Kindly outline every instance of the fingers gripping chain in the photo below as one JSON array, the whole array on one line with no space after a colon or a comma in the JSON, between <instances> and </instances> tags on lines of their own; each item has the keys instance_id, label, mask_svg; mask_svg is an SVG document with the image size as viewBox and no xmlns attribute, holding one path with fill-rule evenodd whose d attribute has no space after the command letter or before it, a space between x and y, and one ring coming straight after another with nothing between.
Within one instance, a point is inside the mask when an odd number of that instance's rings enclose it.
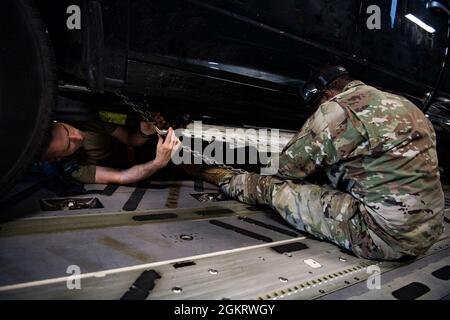
<instances>
[{"instance_id":1,"label":"fingers gripping chain","mask_svg":"<svg viewBox=\"0 0 450 320\"><path fill-rule=\"evenodd\" d=\"M130 100L130 98L119 92L116 92L116 95L122 99L123 103L129 106L136 112L141 115L142 119L147 122L151 123L155 129L158 135L163 136L167 136L169 130L162 130L157 127L154 120L149 107L147 106L146 110L142 109L141 107ZM214 165L221 168L230 170L237 174L244 174L249 172L242 169L238 169L231 166L226 165L217 161L216 160L205 155L200 152L191 149L190 147L184 145L181 147L184 152L191 153L195 157L202 159L205 163L210 165Z\"/></svg>"}]
</instances>

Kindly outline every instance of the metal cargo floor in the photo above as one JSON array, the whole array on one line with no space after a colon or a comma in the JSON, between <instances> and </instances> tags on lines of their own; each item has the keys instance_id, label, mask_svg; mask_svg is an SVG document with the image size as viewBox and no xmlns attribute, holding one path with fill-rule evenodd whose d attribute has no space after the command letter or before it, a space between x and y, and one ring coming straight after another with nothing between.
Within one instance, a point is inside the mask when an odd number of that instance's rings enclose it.
<instances>
[{"instance_id":1,"label":"metal cargo floor","mask_svg":"<svg viewBox=\"0 0 450 320\"><path fill-rule=\"evenodd\" d=\"M91 194L71 198L98 198L104 208L60 211L42 211L40 199L52 199L56 196L44 188L8 210L28 214L22 219L0 225L0 299L120 299L127 291L135 289L147 270L152 270L161 277L154 280L154 289L147 289L146 299L392 299L448 299L450 294L449 274L450 254L449 209L446 210L446 233L429 251L426 256L409 263L376 262L357 258L334 245L303 234L290 227L274 212L267 208L249 206L232 200L200 202L194 195L219 192L216 186L190 181L151 182L147 189L96 185L84 186L89 190L100 190ZM77 265L81 271L81 290L68 290L67 285L68 276L67 267ZM368 290L366 282L373 264L382 270L380 289ZM136 209L132 211L122 210L130 198L135 198Z\"/></svg>"}]
</instances>

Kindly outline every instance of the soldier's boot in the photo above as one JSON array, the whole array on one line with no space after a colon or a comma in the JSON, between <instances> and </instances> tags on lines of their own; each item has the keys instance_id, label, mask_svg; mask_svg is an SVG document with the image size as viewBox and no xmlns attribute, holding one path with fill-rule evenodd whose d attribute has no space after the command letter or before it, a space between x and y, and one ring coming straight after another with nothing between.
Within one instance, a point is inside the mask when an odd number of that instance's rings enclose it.
<instances>
[{"instance_id":1,"label":"soldier's boot","mask_svg":"<svg viewBox=\"0 0 450 320\"><path fill-rule=\"evenodd\" d=\"M182 165L185 172L194 177L208 182L220 186L229 182L231 178L237 175L231 170L212 166L204 165Z\"/></svg>"}]
</instances>

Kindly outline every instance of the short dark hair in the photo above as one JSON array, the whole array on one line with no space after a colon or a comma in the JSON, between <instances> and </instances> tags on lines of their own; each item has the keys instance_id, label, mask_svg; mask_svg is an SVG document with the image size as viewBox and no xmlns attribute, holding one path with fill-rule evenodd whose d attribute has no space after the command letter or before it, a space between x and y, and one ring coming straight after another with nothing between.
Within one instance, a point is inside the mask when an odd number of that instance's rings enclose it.
<instances>
[{"instance_id":1,"label":"short dark hair","mask_svg":"<svg viewBox=\"0 0 450 320\"><path fill-rule=\"evenodd\" d=\"M326 89L329 90L335 90L341 92L348 84L349 83L353 81L353 79L348 75L343 75L341 76L329 84Z\"/></svg>"},{"instance_id":2,"label":"short dark hair","mask_svg":"<svg viewBox=\"0 0 450 320\"><path fill-rule=\"evenodd\" d=\"M326 88L327 90L331 90L342 91L348 83L349 83L354 80L347 74L344 74L329 84ZM314 71L311 75L309 81L313 81L319 77L322 74L326 72L332 68L335 68L335 66L330 65L327 65L316 68Z\"/></svg>"},{"instance_id":3,"label":"short dark hair","mask_svg":"<svg viewBox=\"0 0 450 320\"><path fill-rule=\"evenodd\" d=\"M343 74L327 85L318 96L316 101L311 104L311 108L312 107L318 106L321 99L327 92L332 91L342 92L345 87L353 80L348 74ZM328 65L317 67L316 68L312 67L311 69L312 71L308 80L308 82L316 82L319 77L328 72L332 68L336 68L336 66Z\"/></svg>"}]
</instances>

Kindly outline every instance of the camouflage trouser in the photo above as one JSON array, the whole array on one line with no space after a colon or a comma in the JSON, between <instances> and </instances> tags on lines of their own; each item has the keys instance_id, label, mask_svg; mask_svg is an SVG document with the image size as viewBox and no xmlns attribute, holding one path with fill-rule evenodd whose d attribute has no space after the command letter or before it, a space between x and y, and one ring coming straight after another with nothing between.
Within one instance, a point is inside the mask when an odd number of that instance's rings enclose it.
<instances>
[{"instance_id":1,"label":"camouflage trouser","mask_svg":"<svg viewBox=\"0 0 450 320\"><path fill-rule=\"evenodd\" d=\"M249 204L262 204L269 205L275 210L290 224L298 230L305 231L319 238L328 240L348 250L352 251L359 257L373 259L397 259L402 256L396 252L367 227L360 209L359 202L350 195L327 187L301 182L296 182L288 180L283 180L273 176L263 176L256 174L250 173L233 176L229 182L221 185L221 190L227 195Z\"/></svg>"}]
</instances>

